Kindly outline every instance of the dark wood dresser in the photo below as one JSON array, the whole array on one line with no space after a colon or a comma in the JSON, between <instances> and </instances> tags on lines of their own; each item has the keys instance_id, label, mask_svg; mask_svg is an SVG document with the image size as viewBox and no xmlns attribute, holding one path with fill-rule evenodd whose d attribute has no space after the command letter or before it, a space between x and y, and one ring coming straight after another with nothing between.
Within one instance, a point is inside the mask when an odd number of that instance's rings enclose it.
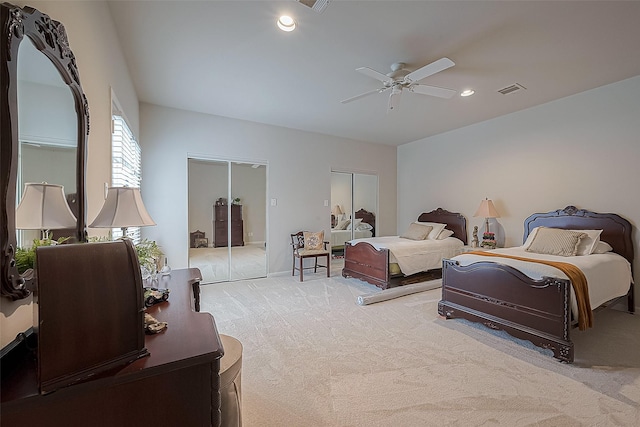
<instances>
[{"instance_id":1,"label":"dark wood dresser","mask_svg":"<svg viewBox=\"0 0 640 427\"><path fill-rule=\"evenodd\" d=\"M228 205L214 205L214 219L213 223L214 235L214 246L219 247L228 246L228 227L231 226L231 246L244 246L243 233L243 224L242 205L231 205L231 221L228 220Z\"/></svg>"},{"instance_id":2,"label":"dark wood dresser","mask_svg":"<svg viewBox=\"0 0 640 427\"><path fill-rule=\"evenodd\" d=\"M25 350L26 357L19 357L10 362L3 360L2 375L0 424L4 427L19 426L110 426L220 426L220 413L219 370L223 349L213 317L209 314L195 312L201 274L198 269L172 270L171 275L161 277L157 286L170 288L169 301L152 306L147 311L159 321L168 322L168 328L158 335L145 335L145 346L150 354L114 371L101 373L95 378L59 389L49 394L38 394L37 362L33 351ZM60 357L65 357L65 349L60 347ZM100 331L96 331L95 339L100 340Z\"/></svg>"}]
</instances>

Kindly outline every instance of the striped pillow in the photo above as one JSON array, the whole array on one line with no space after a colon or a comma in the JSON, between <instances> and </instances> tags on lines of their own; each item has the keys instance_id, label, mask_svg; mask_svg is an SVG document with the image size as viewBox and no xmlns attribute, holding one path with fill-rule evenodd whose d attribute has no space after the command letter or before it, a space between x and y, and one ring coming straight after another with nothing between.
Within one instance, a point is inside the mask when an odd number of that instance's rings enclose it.
<instances>
[{"instance_id":1,"label":"striped pillow","mask_svg":"<svg viewBox=\"0 0 640 427\"><path fill-rule=\"evenodd\" d=\"M539 227L533 240L526 251L535 253L562 256L575 256L578 250L578 246L583 238L589 236L585 233L576 231L544 227Z\"/></svg>"}]
</instances>

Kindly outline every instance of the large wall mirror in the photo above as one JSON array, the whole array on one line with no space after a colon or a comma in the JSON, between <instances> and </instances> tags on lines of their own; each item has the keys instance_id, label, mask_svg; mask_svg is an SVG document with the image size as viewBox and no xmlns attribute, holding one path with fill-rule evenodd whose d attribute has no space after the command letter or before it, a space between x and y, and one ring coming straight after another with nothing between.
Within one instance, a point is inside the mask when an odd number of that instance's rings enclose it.
<instances>
[{"instance_id":1,"label":"large wall mirror","mask_svg":"<svg viewBox=\"0 0 640 427\"><path fill-rule=\"evenodd\" d=\"M85 181L86 143L89 127L87 100L82 90L75 58L69 46L64 26L31 7L20 8L3 2L1 9L2 32L1 68L0 72L2 91L0 103L2 109L0 194L2 201L0 229L1 244L0 269L1 273L0 294L14 300L24 298L29 295L25 280L18 272L15 262L16 246L26 244L38 235L38 230L16 230L16 208L21 198L26 183L36 182L63 185L66 199L77 219L75 228L55 231L58 236L70 237L78 241L86 241Z\"/></svg>"},{"instance_id":2,"label":"large wall mirror","mask_svg":"<svg viewBox=\"0 0 640 427\"><path fill-rule=\"evenodd\" d=\"M378 200L378 175L337 171L331 171L331 248L334 256L342 256L344 252L344 247L347 241L357 238L366 238L378 236L376 223Z\"/></svg>"},{"instance_id":3,"label":"large wall mirror","mask_svg":"<svg viewBox=\"0 0 640 427\"><path fill-rule=\"evenodd\" d=\"M196 158L188 158L188 189L189 235L189 266L199 268L202 275L201 284L205 284L263 277L267 277L267 261L266 242L267 220L266 216L267 190L266 164L258 163Z\"/></svg>"}]
</instances>

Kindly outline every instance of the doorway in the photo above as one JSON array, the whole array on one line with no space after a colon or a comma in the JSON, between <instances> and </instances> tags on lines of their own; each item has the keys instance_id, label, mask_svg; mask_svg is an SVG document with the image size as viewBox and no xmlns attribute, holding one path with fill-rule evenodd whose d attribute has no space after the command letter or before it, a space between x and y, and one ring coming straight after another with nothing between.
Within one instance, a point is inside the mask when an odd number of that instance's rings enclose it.
<instances>
[{"instance_id":1,"label":"doorway","mask_svg":"<svg viewBox=\"0 0 640 427\"><path fill-rule=\"evenodd\" d=\"M267 273L266 230L266 164L212 159L188 158L188 167L189 266L199 268L202 274L202 284L266 277Z\"/></svg>"}]
</instances>

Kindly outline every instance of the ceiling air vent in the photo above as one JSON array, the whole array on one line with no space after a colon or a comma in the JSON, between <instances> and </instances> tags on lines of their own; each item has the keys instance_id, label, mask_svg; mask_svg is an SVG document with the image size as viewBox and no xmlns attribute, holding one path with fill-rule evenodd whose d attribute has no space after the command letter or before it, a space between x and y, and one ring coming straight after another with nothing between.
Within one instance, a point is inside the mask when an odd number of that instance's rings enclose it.
<instances>
[{"instance_id":1,"label":"ceiling air vent","mask_svg":"<svg viewBox=\"0 0 640 427\"><path fill-rule=\"evenodd\" d=\"M328 4L330 0L296 0L300 3L308 7L317 12L321 12L325 9Z\"/></svg>"},{"instance_id":2,"label":"ceiling air vent","mask_svg":"<svg viewBox=\"0 0 640 427\"><path fill-rule=\"evenodd\" d=\"M517 83L516 83L501 89L497 91L503 95L507 95L521 90L525 90L527 89L523 86Z\"/></svg>"}]
</instances>

